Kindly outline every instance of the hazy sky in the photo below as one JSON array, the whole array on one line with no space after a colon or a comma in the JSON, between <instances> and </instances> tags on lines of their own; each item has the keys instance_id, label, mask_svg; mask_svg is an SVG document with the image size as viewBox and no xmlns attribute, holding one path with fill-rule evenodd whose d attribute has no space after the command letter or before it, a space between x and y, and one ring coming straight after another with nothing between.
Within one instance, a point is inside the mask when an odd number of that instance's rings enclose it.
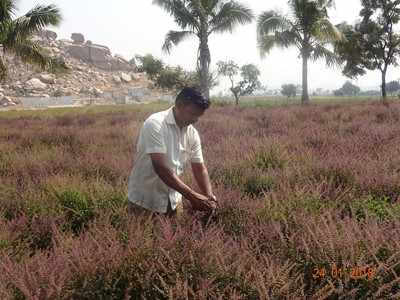
<instances>
[{"instance_id":1,"label":"hazy sky","mask_svg":"<svg viewBox=\"0 0 400 300\"><path fill-rule=\"evenodd\" d=\"M142 54L151 53L171 65L180 65L185 68L195 70L198 43L196 39L189 39L173 49L170 55L166 55L161 50L165 35L168 30L179 30L172 18L159 7L152 4L152 0L18 0L19 14L23 14L36 5L41 4L55 4L62 10L63 20L59 28L52 29L57 32L60 38L70 38L72 32L79 32L84 34L85 38L99 44L108 45L114 54L120 54L129 59L136 54ZM240 65L250 63L256 64L261 71L261 82L269 88L278 88L284 83L301 84L301 61L298 57L298 52L295 47L287 50L275 49L266 58L261 59L256 46L256 25L254 21L251 25L237 27L233 34L226 33L212 36L210 40L210 47L212 58L212 69L216 68L215 63L220 60L233 60ZM339 69L327 69L322 61L318 63L309 63L309 87L311 91L316 88L333 89L339 88L346 79ZM331 19L335 23L346 21L352 23L357 19L360 9L360 0L336 0L336 9L329 10ZM251 7L256 15L266 10L277 9L283 12L287 12L287 0L237 0ZM373 71L353 82L365 89L378 88L380 81L380 71ZM387 76L387 81L400 79L400 71L390 66ZM227 86L225 81L221 80L222 85L214 91L224 90Z\"/></svg>"}]
</instances>

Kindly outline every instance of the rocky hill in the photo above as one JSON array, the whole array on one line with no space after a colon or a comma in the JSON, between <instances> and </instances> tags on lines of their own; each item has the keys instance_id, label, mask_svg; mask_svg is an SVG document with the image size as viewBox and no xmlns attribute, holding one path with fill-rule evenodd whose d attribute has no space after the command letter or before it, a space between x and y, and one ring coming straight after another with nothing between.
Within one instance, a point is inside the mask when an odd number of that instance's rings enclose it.
<instances>
[{"instance_id":1,"label":"rocky hill","mask_svg":"<svg viewBox=\"0 0 400 300\"><path fill-rule=\"evenodd\" d=\"M78 99L83 98L102 98L106 101L113 94L120 98L132 96L132 89L140 89L148 97L160 97L161 93L155 89L151 81L146 78L146 74L136 72L136 66L118 55L112 55L110 49L106 46L95 44L90 41L85 41L85 37L79 33L72 33L71 40L57 39L57 33L45 29L33 37L44 49L50 55L64 61L69 68L68 72L55 75L40 71L37 67L26 65L13 56L5 55L4 60L8 68L8 76L5 81L0 84L0 106L11 106L18 105L22 97L36 97L40 98L70 96Z\"/></svg>"}]
</instances>

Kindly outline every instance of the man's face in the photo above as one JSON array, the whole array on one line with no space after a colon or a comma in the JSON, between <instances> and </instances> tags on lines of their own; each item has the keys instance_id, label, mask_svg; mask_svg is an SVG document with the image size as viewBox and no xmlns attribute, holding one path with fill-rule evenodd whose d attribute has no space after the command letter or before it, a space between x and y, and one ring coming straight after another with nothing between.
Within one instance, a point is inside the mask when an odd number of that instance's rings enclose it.
<instances>
[{"instance_id":1,"label":"man's face","mask_svg":"<svg viewBox=\"0 0 400 300\"><path fill-rule=\"evenodd\" d=\"M200 117L204 114L204 110L201 108L193 104L178 104L177 106L179 114L179 120L181 124L180 125L184 127L197 122L199 118Z\"/></svg>"}]
</instances>

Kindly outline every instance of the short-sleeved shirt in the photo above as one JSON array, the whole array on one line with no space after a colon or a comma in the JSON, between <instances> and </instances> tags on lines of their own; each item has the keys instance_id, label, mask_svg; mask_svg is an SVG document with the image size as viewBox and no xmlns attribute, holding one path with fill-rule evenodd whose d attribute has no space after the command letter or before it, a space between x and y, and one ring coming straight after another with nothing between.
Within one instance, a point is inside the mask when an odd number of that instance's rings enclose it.
<instances>
[{"instance_id":1,"label":"short-sleeved shirt","mask_svg":"<svg viewBox=\"0 0 400 300\"><path fill-rule=\"evenodd\" d=\"M128 189L128 195L129 201L154 212L166 213L169 200L171 203L171 208L175 209L177 205L182 199L182 195L166 185L156 173L153 167L150 155L152 153L160 153L165 154L167 166L178 176L182 174L186 163L189 161L195 163L203 163L203 158L200 138L197 130L191 125L181 128L180 129L176 123L173 111L173 106L167 110L153 114L145 120L140 132L137 144L136 156L133 168L129 178Z\"/></svg>"}]
</instances>

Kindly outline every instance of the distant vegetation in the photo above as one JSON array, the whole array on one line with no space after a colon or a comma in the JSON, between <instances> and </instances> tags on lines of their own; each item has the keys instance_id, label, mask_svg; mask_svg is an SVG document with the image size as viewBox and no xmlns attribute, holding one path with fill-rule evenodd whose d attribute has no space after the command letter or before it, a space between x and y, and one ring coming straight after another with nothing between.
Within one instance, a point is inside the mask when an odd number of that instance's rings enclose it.
<instances>
[{"instance_id":1,"label":"distant vegetation","mask_svg":"<svg viewBox=\"0 0 400 300\"><path fill-rule=\"evenodd\" d=\"M393 95L393 83L386 85L386 74L389 67L397 65L397 60L400 53L400 38L395 28L400 19L400 2L382 0L362 1L362 8L360 12L362 19L354 26L342 23L335 27L330 21L328 11L334 7L334 1L328 0L315 1L309 0L290 0L288 4L291 13L287 16L273 10L261 12L257 20L257 27L258 47L262 56L266 55L275 47L287 48L292 47L297 47L302 61L302 79L301 98L303 103L309 103L308 80L308 65L310 61L324 60L328 67L340 65L343 69L343 74L352 79L365 74L365 70L380 70L382 76L381 91L382 98L386 100L387 86ZM250 9L235 1L216 0L198 1L193 0L185 1L155 0L152 2L164 8L184 31L170 31L166 37L163 49L169 53L173 45L177 45L189 36L196 36L199 40L197 67L201 89L208 95L209 91L211 74L210 70L211 56L208 44L208 38L212 33L221 32L231 32L236 25L251 22L254 16ZM354 95L362 92L354 90L348 90L344 87L335 91L335 95ZM234 87L231 83L230 90L238 102L239 92L233 93ZM373 94L370 90L365 94Z\"/></svg>"},{"instance_id":2,"label":"distant vegetation","mask_svg":"<svg viewBox=\"0 0 400 300\"><path fill-rule=\"evenodd\" d=\"M136 62L139 72L145 72L158 88L168 90L177 91L181 89L185 86L190 86L200 88L200 80L198 72L194 71L188 71L179 66L175 67L166 65L162 60L154 57L150 54L143 55L145 56L136 55L134 61ZM216 79L210 76L209 82L213 88L217 83Z\"/></svg>"},{"instance_id":3,"label":"distant vegetation","mask_svg":"<svg viewBox=\"0 0 400 300\"><path fill-rule=\"evenodd\" d=\"M283 95L289 97L287 98L294 97L297 95L297 89L296 85L292 84L284 84L282 85L281 94Z\"/></svg>"},{"instance_id":4,"label":"distant vegetation","mask_svg":"<svg viewBox=\"0 0 400 300\"><path fill-rule=\"evenodd\" d=\"M177 45L186 38L191 37L196 37L199 41L197 64L200 82L200 88L208 98L211 84L210 79L210 72L211 54L208 43L209 36L213 34L228 32L232 33L233 29L239 25L250 23L253 19L253 14L251 10L243 4L235 1L215 0L206 0L202 1L194 0L178 0L174 1L168 0L153 0L153 3L158 5L174 18L175 22L181 27L182 31L169 31L166 36L163 48L166 52L170 52L172 46Z\"/></svg>"},{"instance_id":5,"label":"distant vegetation","mask_svg":"<svg viewBox=\"0 0 400 300\"><path fill-rule=\"evenodd\" d=\"M379 70L381 73L381 88L383 101L387 96L386 85L386 77L387 71L390 66L396 66L400 50L400 36L395 29L400 20L400 1L374 0L372 1L361 1L362 7L360 11L361 21L354 26L343 23L339 27L347 39L336 43L335 49L337 54L345 63L343 74L352 78L365 74L366 70Z\"/></svg>"},{"instance_id":6,"label":"distant vegetation","mask_svg":"<svg viewBox=\"0 0 400 300\"><path fill-rule=\"evenodd\" d=\"M342 39L343 37L339 30L330 22L328 14L328 9L333 5L333 1L327 0L318 1L298 0L291 0L288 2L290 10L290 17L283 15L279 12L275 11L265 11L259 17L257 22L258 44L259 49L262 55L268 54L274 47L286 48L291 47L297 47L303 62L302 73L302 103L309 103L308 84L308 64L309 60L316 61L314 60L324 59L327 65L331 66L339 64L338 57L327 47L330 45Z\"/></svg>"},{"instance_id":7,"label":"distant vegetation","mask_svg":"<svg viewBox=\"0 0 400 300\"><path fill-rule=\"evenodd\" d=\"M261 87L261 83L259 80L260 72L254 64L250 64L244 65L240 67L232 61L223 62L225 61L217 61L218 73L220 76L224 76L229 78L231 85L230 89L235 99L237 106L241 96L250 95L252 94ZM240 71L241 80L236 82L236 78Z\"/></svg>"},{"instance_id":8,"label":"distant vegetation","mask_svg":"<svg viewBox=\"0 0 400 300\"><path fill-rule=\"evenodd\" d=\"M360 93L360 88L349 81L346 81L340 89L334 91L334 95L337 96L355 96Z\"/></svg>"}]
</instances>

